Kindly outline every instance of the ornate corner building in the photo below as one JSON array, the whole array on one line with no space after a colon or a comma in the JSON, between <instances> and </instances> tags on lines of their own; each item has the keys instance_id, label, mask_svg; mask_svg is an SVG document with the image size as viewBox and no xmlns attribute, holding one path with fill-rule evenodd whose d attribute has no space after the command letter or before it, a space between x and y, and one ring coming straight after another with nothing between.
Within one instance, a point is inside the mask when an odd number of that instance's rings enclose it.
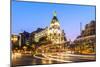
<instances>
[{"instance_id":1,"label":"ornate corner building","mask_svg":"<svg viewBox=\"0 0 100 67\"><path fill-rule=\"evenodd\" d=\"M60 24L56 15L56 12L54 12L54 15L52 19L49 27L47 27L41 31L37 33L35 33L35 38L33 39L37 42L39 42L40 38L45 37L46 37L46 40L51 41L53 45L54 44L61 44L66 42L66 40L64 30L61 30L60 25Z\"/></svg>"}]
</instances>

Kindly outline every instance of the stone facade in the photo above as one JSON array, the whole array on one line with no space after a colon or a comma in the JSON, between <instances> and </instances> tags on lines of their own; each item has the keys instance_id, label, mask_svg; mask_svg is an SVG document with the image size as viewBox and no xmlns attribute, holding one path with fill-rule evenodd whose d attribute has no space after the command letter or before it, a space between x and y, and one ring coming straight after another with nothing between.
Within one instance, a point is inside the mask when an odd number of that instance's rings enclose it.
<instances>
[{"instance_id":1,"label":"stone facade","mask_svg":"<svg viewBox=\"0 0 100 67\"><path fill-rule=\"evenodd\" d=\"M83 50L84 52L84 49L86 53L86 49L88 53L90 50L90 53L94 52L95 54L96 46L96 22L94 21L92 21L88 24L86 24L85 29L81 31L81 34L75 39L74 43L76 46L77 47L78 45L79 49L78 52L79 50Z\"/></svg>"},{"instance_id":2,"label":"stone facade","mask_svg":"<svg viewBox=\"0 0 100 67\"><path fill-rule=\"evenodd\" d=\"M58 20L56 16L56 12L54 12L54 15L51 21L50 26L47 27L41 31L37 33L35 33L35 38L34 38L36 42L38 42L40 38L45 37L46 37L47 40L52 42L54 44L60 44L65 42L65 34L63 30L61 30L59 21Z\"/></svg>"}]
</instances>

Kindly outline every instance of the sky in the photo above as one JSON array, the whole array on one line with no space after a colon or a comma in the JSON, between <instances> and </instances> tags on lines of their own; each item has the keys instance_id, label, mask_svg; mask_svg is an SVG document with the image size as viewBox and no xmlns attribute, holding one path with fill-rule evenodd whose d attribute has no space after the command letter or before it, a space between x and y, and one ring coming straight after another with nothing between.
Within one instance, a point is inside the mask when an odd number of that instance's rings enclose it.
<instances>
[{"instance_id":1,"label":"sky","mask_svg":"<svg viewBox=\"0 0 100 67\"><path fill-rule=\"evenodd\" d=\"M62 31L63 29L66 35L66 38L69 39L74 40L79 34L80 36L80 23L82 23L82 29L84 29L84 26L90 22L91 20L95 20L95 6L78 5L68 4L57 4L49 3L33 2L24 2L23 0L23 2L12 0L12 4L11 15L12 22L11 23L11 28L12 34L19 34L19 33L24 31L24 30L31 33L31 32L36 30L38 28L44 28L50 25L50 23L53 17L53 12L56 11L58 20L59 20L59 21Z\"/></svg>"}]
</instances>

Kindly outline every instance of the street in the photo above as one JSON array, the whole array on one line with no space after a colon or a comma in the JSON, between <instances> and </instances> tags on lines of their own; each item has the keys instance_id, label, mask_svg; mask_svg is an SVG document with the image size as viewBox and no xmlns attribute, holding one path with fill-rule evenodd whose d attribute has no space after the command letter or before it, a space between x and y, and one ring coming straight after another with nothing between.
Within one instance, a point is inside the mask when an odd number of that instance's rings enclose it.
<instances>
[{"instance_id":1,"label":"street","mask_svg":"<svg viewBox=\"0 0 100 67\"><path fill-rule=\"evenodd\" d=\"M91 61L95 61L96 57L95 55L83 55L71 54L63 52L59 53L44 53L36 55L26 54L18 55L15 57L13 57L12 63L13 65L11 66L23 66L27 65L25 66L29 65L33 65L46 64L52 64L63 63L67 63L80 62Z\"/></svg>"}]
</instances>

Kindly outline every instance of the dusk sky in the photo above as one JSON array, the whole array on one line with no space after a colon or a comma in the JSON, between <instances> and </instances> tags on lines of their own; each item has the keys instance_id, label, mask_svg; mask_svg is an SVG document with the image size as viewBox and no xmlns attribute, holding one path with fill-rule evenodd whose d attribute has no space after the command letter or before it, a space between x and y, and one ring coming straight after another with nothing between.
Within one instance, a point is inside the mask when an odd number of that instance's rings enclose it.
<instances>
[{"instance_id":1,"label":"dusk sky","mask_svg":"<svg viewBox=\"0 0 100 67\"><path fill-rule=\"evenodd\" d=\"M60 23L61 29L63 29L66 34L66 37L69 39L74 40L80 33L80 21L82 24L82 26L84 30L84 26L92 20L95 20L95 6L84 6L80 5L64 4L53 4L47 3L31 2L20 2L13 0L12 1L12 24L11 22L12 28L12 34L17 34L24 31L24 30L28 32L30 32L34 31L38 28L44 28L48 26L49 26L53 16L53 12L56 11L57 13L57 17Z\"/></svg>"}]
</instances>

